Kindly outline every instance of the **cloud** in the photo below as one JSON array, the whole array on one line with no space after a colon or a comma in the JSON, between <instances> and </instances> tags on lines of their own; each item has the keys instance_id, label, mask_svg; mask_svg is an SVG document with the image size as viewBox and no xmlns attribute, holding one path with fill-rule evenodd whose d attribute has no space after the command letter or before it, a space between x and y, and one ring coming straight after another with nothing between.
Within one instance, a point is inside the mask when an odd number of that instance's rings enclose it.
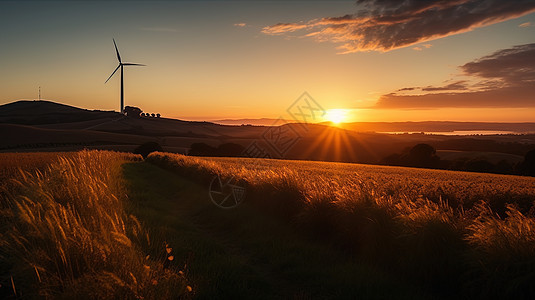
<instances>
[{"instance_id":1,"label":"cloud","mask_svg":"<svg viewBox=\"0 0 535 300\"><path fill-rule=\"evenodd\" d=\"M525 28L526 27L534 26L530 23L532 22L525 22L521 24L517 27Z\"/></svg>"},{"instance_id":2,"label":"cloud","mask_svg":"<svg viewBox=\"0 0 535 300\"><path fill-rule=\"evenodd\" d=\"M295 31L309 27L310 26L306 24L292 23L279 23L274 25L265 27L262 30L263 33L271 35L275 35L280 34L287 33Z\"/></svg>"},{"instance_id":3,"label":"cloud","mask_svg":"<svg viewBox=\"0 0 535 300\"><path fill-rule=\"evenodd\" d=\"M374 108L389 109L422 109L451 107L470 108L512 108L535 107L535 102L533 96L535 93L535 87L530 87L514 88L509 87L499 89L484 91L460 93L433 93L421 95L405 95L389 94L381 96L379 100Z\"/></svg>"},{"instance_id":4,"label":"cloud","mask_svg":"<svg viewBox=\"0 0 535 300\"><path fill-rule=\"evenodd\" d=\"M531 0L430 0L426 1L416 0L356 0L360 9L357 13L336 17L330 17L297 23L281 23L264 27L262 32L271 35L280 35L297 31L301 31L301 36L314 38L319 41L328 41L341 44L338 48L341 53L349 53L361 51L386 51L406 47L420 43L468 31L518 17L535 11L535 1Z\"/></svg>"},{"instance_id":5,"label":"cloud","mask_svg":"<svg viewBox=\"0 0 535 300\"><path fill-rule=\"evenodd\" d=\"M397 92L404 91L412 91L420 88L416 87L404 87L406 88L401 88L397 90Z\"/></svg>"},{"instance_id":6,"label":"cloud","mask_svg":"<svg viewBox=\"0 0 535 300\"><path fill-rule=\"evenodd\" d=\"M460 67L465 74L490 79L498 79L508 86L522 86L528 84L535 85L535 43L532 43L513 47L513 48L501 50L490 55L468 63Z\"/></svg>"},{"instance_id":7,"label":"cloud","mask_svg":"<svg viewBox=\"0 0 535 300\"><path fill-rule=\"evenodd\" d=\"M235 23L234 26L239 27L244 27L248 24L241 22L243 23Z\"/></svg>"},{"instance_id":8,"label":"cloud","mask_svg":"<svg viewBox=\"0 0 535 300\"><path fill-rule=\"evenodd\" d=\"M433 46L430 44L422 44L424 45L417 46L412 49L414 50L419 51L423 51L422 50L431 48Z\"/></svg>"},{"instance_id":9,"label":"cloud","mask_svg":"<svg viewBox=\"0 0 535 300\"><path fill-rule=\"evenodd\" d=\"M381 96L374 108L401 108L405 109L447 107L500 107L504 108L535 107L535 43L512 47L508 49L500 50L492 54L467 63L459 67L463 75L471 77L477 81L459 80L443 86L412 87L399 89L395 92ZM405 95L398 92L420 92L420 94Z\"/></svg>"},{"instance_id":10,"label":"cloud","mask_svg":"<svg viewBox=\"0 0 535 300\"><path fill-rule=\"evenodd\" d=\"M465 90L468 88L466 80L462 80L443 86L436 87L434 86L428 86L420 89L423 91L446 91L461 90Z\"/></svg>"}]
</instances>

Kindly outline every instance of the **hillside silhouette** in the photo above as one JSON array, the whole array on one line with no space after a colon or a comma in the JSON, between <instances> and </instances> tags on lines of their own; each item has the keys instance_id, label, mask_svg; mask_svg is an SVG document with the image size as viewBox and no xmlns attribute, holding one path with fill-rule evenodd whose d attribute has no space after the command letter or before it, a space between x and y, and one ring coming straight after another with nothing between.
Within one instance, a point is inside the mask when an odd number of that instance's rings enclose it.
<instances>
[{"instance_id":1,"label":"hillside silhouette","mask_svg":"<svg viewBox=\"0 0 535 300\"><path fill-rule=\"evenodd\" d=\"M24 100L0 105L0 152L69 151L87 148L132 152L142 144L153 142L161 146L163 151L186 154L192 149L192 145L206 145L204 150L194 149L192 155L236 156L237 149L247 149L252 145L261 149L263 157L305 160L369 163L376 164L385 162L385 158L391 155L403 153L418 144L428 144L436 150L436 155L443 160L466 161L477 160L482 157L496 165L502 160L512 166L520 163L527 152L535 148L535 134L516 135L456 136L416 134L395 135L372 132L365 130L378 123L352 123L344 128L333 127L326 124L312 124L290 123L279 126L255 126L225 125L208 122L188 121L168 118L143 115L139 117L129 117L113 111L88 110L50 101L30 101ZM227 144L234 145L232 151L211 151ZM259 157L260 154L240 153L241 156ZM436 167L432 164L411 164L417 166ZM423 122L406 122L420 126ZM429 122L445 126L446 122ZM488 128L489 123L481 124L484 128ZM353 128L356 124L361 124L360 128Z\"/></svg>"}]
</instances>

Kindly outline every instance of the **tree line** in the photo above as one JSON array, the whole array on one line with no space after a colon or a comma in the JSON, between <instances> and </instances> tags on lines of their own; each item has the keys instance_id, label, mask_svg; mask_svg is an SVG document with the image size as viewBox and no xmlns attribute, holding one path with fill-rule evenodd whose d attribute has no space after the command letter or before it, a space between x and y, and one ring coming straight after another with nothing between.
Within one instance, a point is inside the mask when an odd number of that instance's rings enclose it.
<instances>
[{"instance_id":1,"label":"tree line","mask_svg":"<svg viewBox=\"0 0 535 300\"><path fill-rule=\"evenodd\" d=\"M522 162L514 164L506 160L501 160L496 163L491 162L483 157L452 160L443 160L438 157L436 153L436 149L430 145L422 143L407 149L401 153L392 154L384 158L380 163L385 165L415 167L465 171L491 173L520 175L535 176L535 149L531 150L526 153Z\"/></svg>"}]
</instances>

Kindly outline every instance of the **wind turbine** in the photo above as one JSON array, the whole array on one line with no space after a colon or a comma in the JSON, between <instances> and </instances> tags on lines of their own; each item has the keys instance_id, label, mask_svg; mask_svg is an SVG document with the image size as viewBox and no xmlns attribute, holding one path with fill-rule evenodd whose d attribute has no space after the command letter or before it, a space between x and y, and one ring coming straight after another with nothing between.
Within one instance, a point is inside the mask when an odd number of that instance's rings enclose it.
<instances>
[{"instance_id":1,"label":"wind turbine","mask_svg":"<svg viewBox=\"0 0 535 300\"><path fill-rule=\"evenodd\" d=\"M119 63L118 67L117 67L105 82L106 83L110 80L113 75L120 69L121 71L121 100L120 104L121 108L121 114L125 113L124 112L124 66L146 66L142 64L132 63L123 63L120 56L115 40L113 39L114 44L117 56Z\"/></svg>"}]
</instances>

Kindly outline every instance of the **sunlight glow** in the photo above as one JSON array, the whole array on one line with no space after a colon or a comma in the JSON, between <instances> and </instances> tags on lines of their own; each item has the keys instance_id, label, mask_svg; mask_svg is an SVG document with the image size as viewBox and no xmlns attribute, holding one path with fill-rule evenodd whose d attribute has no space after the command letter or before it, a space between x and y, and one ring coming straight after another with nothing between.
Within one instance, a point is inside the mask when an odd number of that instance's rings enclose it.
<instances>
[{"instance_id":1,"label":"sunlight glow","mask_svg":"<svg viewBox=\"0 0 535 300\"><path fill-rule=\"evenodd\" d=\"M347 120L348 116L348 110L344 109L328 109L326 113L325 119L335 124L339 124Z\"/></svg>"}]
</instances>

